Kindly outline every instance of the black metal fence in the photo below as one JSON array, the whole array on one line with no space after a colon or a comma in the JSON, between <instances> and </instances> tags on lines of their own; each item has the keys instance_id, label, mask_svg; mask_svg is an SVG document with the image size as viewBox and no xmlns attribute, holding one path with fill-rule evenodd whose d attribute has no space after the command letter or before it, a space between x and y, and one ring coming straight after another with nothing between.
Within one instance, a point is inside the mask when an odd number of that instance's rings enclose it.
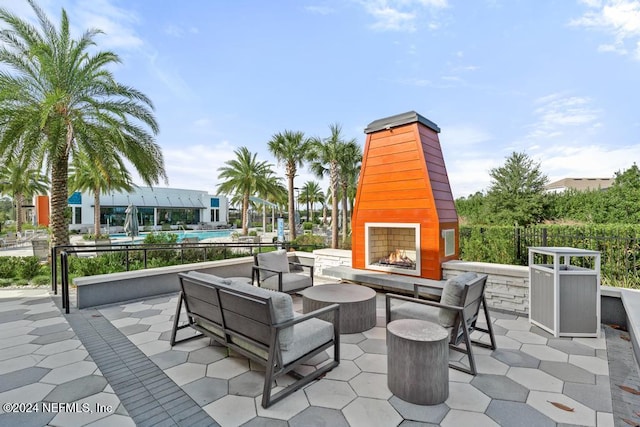
<instances>
[{"instance_id":1,"label":"black metal fence","mask_svg":"<svg viewBox=\"0 0 640 427\"><path fill-rule=\"evenodd\" d=\"M467 260L522 265L528 265L528 247L541 246L571 247L601 251L601 267L603 283L611 286L640 287L640 226L630 225L628 226L548 226L520 227L460 227L460 236L461 258Z\"/></svg>"},{"instance_id":2,"label":"black metal fence","mask_svg":"<svg viewBox=\"0 0 640 427\"><path fill-rule=\"evenodd\" d=\"M51 283L54 294L58 294L58 284L60 284L63 308L69 313L70 261L70 257L94 257L105 254L112 253L119 253L118 262L121 262L122 270L126 271L150 268L159 266L156 260L160 260L160 264L172 265L226 259L253 255L255 253L265 252L278 249L311 251L321 247L310 245L299 245L287 242L283 243L188 243L166 244L137 244L115 245L86 245L82 246L68 245L57 246L51 249ZM102 274L99 270L92 274Z\"/></svg>"}]
</instances>

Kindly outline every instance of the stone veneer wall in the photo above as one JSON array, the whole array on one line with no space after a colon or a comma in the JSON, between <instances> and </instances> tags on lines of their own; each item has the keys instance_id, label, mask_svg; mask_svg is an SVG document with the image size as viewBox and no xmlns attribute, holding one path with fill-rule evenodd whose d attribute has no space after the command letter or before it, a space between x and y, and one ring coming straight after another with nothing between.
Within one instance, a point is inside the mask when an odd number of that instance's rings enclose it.
<instances>
[{"instance_id":1,"label":"stone veneer wall","mask_svg":"<svg viewBox=\"0 0 640 427\"><path fill-rule=\"evenodd\" d=\"M352 254L350 250L332 249L319 249L313 251L314 263L314 274L320 276L324 276L323 269L331 267L343 266L352 267Z\"/></svg>"},{"instance_id":2,"label":"stone veneer wall","mask_svg":"<svg viewBox=\"0 0 640 427\"><path fill-rule=\"evenodd\" d=\"M519 314L528 315L529 296L528 298L529 274L528 267L511 265L461 261L455 260L442 263L443 279L448 279L469 271L488 274L485 295L489 308L502 310ZM313 255L315 259L315 275L323 276L322 272L324 268L339 266L351 266L351 251L335 249L313 250Z\"/></svg>"},{"instance_id":3,"label":"stone veneer wall","mask_svg":"<svg viewBox=\"0 0 640 427\"><path fill-rule=\"evenodd\" d=\"M485 297L489 308L513 312L520 314L528 314L529 295L529 271L528 267L511 265L476 262L471 262L455 260L446 262L442 264L443 274L443 279L449 279L465 272L472 271L478 273L488 274L487 284L485 290Z\"/></svg>"}]
</instances>

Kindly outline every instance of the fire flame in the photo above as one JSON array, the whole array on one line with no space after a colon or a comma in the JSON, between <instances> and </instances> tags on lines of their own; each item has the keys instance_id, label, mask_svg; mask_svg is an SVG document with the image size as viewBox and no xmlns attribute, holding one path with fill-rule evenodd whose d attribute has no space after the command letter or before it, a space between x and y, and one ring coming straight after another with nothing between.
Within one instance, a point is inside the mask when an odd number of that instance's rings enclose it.
<instances>
[{"instance_id":1,"label":"fire flame","mask_svg":"<svg viewBox=\"0 0 640 427\"><path fill-rule=\"evenodd\" d=\"M402 261L407 258L406 256L406 252L399 249L394 250L396 251L390 253L388 260L391 263L395 263L401 261Z\"/></svg>"}]
</instances>

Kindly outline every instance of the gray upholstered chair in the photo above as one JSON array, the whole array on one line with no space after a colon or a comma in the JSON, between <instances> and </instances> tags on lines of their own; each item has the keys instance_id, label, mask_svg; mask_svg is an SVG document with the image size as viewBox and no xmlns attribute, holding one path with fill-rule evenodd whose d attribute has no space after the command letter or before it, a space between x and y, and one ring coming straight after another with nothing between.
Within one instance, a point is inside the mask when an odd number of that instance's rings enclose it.
<instances>
[{"instance_id":1,"label":"gray upholstered chair","mask_svg":"<svg viewBox=\"0 0 640 427\"><path fill-rule=\"evenodd\" d=\"M450 333L449 345L450 349L464 354L468 357L469 364L468 368L458 363L449 363L450 367L473 375L477 373L471 343L487 348L496 349L496 344L491 321L484 296L484 292L487 275L468 272L447 281L442 291L442 295L439 302L419 298L420 288L430 286L414 284L414 297L386 294L386 323L399 319L418 319L440 324ZM490 343L470 339L471 333L476 330L488 334ZM481 304L487 327L476 324ZM403 302L394 304L392 300L399 300Z\"/></svg>"},{"instance_id":2,"label":"gray upholstered chair","mask_svg":"<svg viewBox=\"0 0 640 427\"><path fill-rule=\"evenodd\" d=\"M313 267L290 261L286 251L284 249L270 252L260 253L254 255L254 264L252 272L252 280L257 282L258 286L268 289L289 293L294 293L313 285ZM292 271L290 266L299 269L300 273ZM308 272L303 270L308 268Z\"/></svg>"}]
</instances>

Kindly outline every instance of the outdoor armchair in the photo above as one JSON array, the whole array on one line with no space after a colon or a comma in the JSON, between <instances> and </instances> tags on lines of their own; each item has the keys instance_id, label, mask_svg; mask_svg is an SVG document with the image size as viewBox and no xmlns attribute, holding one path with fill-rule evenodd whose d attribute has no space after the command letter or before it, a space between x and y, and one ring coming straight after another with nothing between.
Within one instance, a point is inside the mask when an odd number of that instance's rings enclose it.
<instances>
[{"instance_id":1,"label":"outdoor armchair","mask_svg":"<svg viewBox=\"0 0 640 427\"><path fill-rule=\"evenodd\" d=\"M474 375L477 373L473 352L472 344L492 349L497 348L491 321L484 296L487 275L470 272L448 280L443 289L441 298L438 302L418 298L421 287L433 288L427 285L414 284L414 297L391 294L386 294L386 323L394 320L407 318L424 320L439 324L445 328L450 333L449 344L450 349L464 354L468 357L469 367L456 363L450 362L449 367ZM479 331L488 334L490 343L470 339L470 335L475 331ZM479 311L482 304L486 326L477 323ZM400 300L400 303L393 304L393 300Z\"/></svg>"},{"instance_id":2,"label":"outdoor armchair","mask_svg":"<svg viewBox=\"0 0 640 427\"><path fill-rule=\"evenodd\" d=\"M290 260L285 250L279 250L270 252L260 253L254 255L254 264L252 272L252 280L257 283L259 287L289 293L293 293L309 287L313 286L313 277L314 271L313 266L305 265ZM300 273L291 270L296 268ZM308 272L303 270L308 268Z\"/></svg>"}]
</instances>

